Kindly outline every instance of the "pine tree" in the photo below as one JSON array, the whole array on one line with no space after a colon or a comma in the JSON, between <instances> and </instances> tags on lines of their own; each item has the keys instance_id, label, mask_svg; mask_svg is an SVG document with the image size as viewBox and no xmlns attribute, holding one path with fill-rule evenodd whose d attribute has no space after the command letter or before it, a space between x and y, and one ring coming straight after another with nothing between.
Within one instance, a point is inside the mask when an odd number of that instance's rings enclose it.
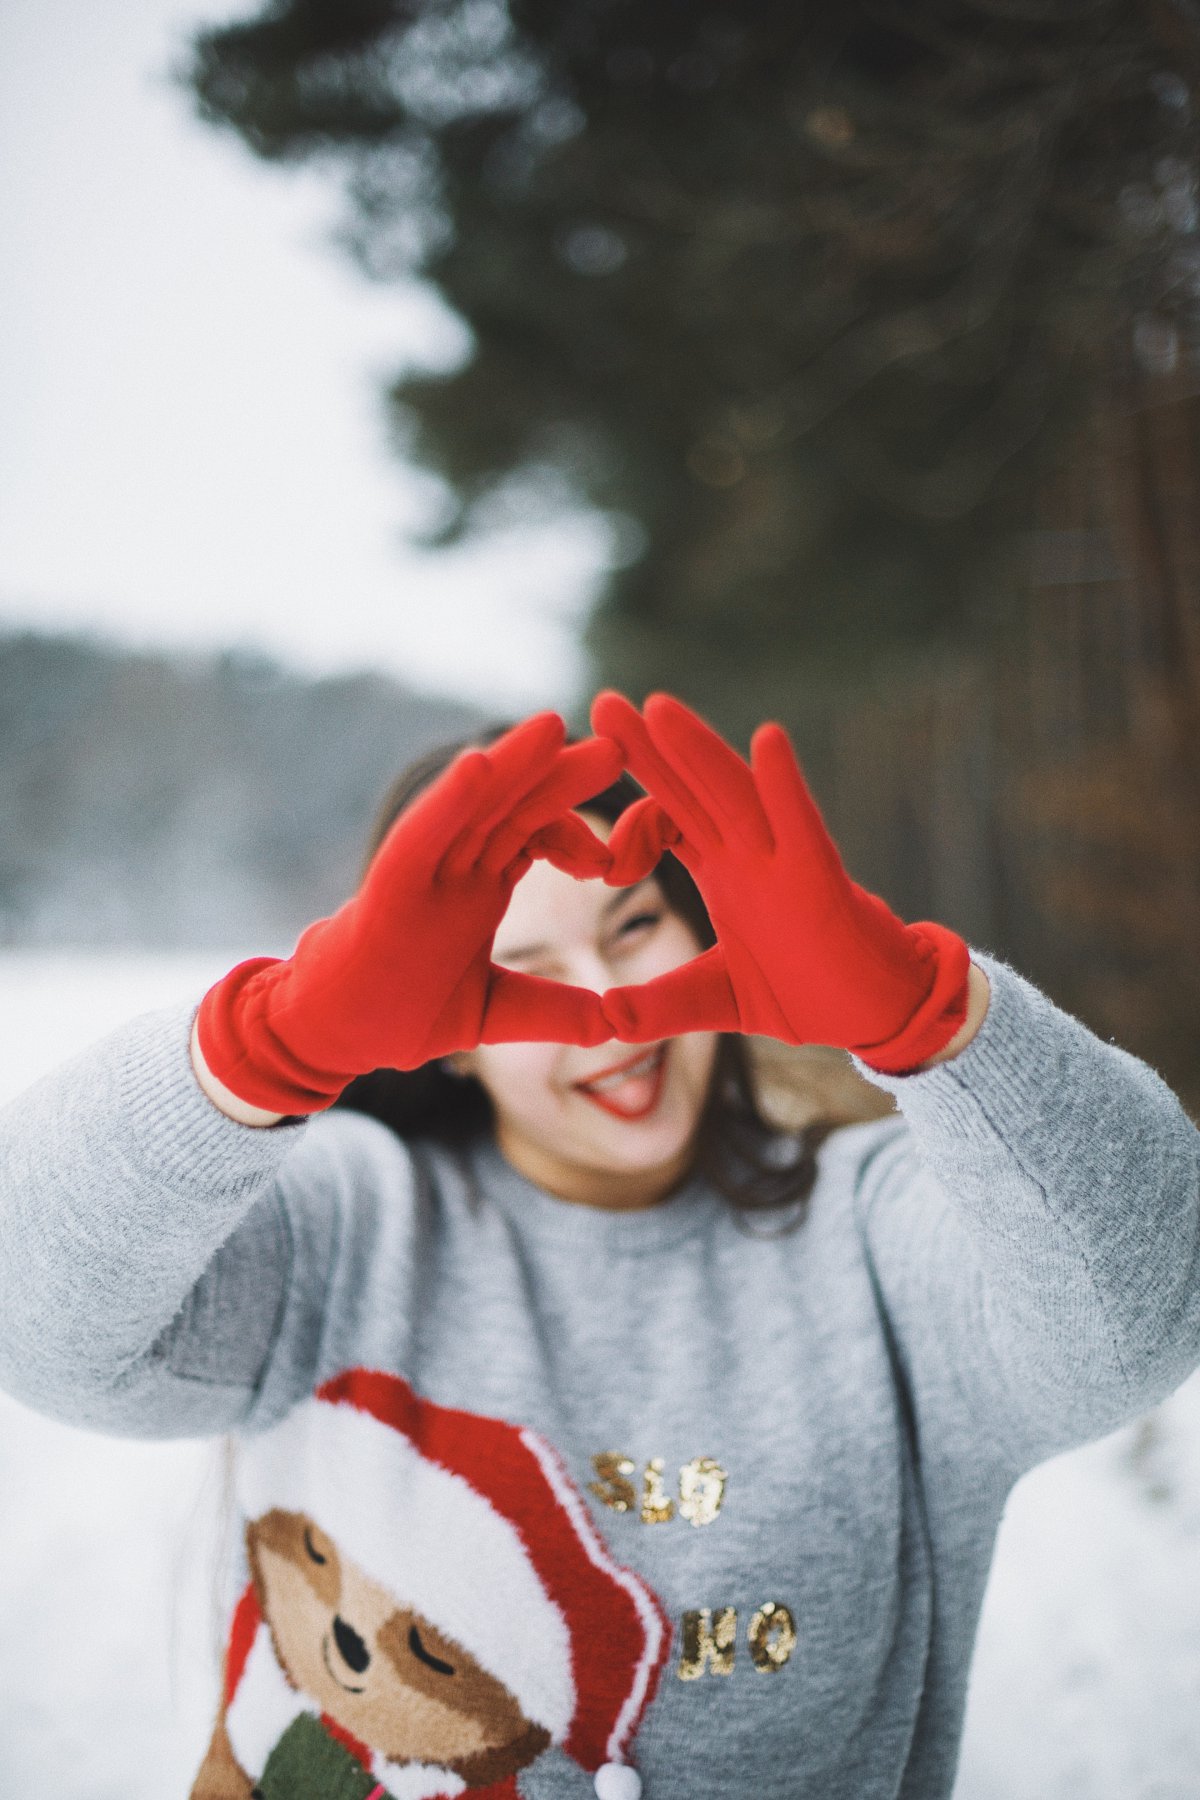
<instances>
[{"instance_id":1,"label":"pine tree","mask_svg":"<svg viewBox=\"0 0 1200 1800\"><path fill-rule=\"evenodd\" d=\"M639 689L667 681L737 730L822 667L856 681L864 666L992 629L1017 585L1037 484L1123 353L1134 319L1149 350L1195 330L1195 126L1189 90L1200 38L1181 9L1111 0L839 0L799 7L789 0L699 6L646 0L278 0L254 20L200 33L190 76L206 117L234 126L261 156L333 162L348 178L347 243L371 276L425 275L469 326L474 350L451 374L405 374L390 393L398 446L448 483L446 542L508 506L552 506L577 495L610 515L616 566L587 629L597 678Z\"/></svg>"}]
</instances>

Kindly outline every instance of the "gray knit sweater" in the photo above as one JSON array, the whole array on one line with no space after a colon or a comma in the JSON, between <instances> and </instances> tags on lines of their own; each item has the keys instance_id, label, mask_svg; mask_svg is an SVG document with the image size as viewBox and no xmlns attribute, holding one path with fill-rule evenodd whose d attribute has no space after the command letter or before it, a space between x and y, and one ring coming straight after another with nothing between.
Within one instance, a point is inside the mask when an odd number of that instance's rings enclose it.
<instances>
[{"instance_id":1,"label":"gray knit sweater","mask_svg":"<svg viewBox=\"0 0 1200 1800\"><path fill-rule=\"evenodd\" d=\"M342 1110L260 1131L227 1120L202 1095L188 1065L189 1007L138 1017L0 1110L0 1385L48 1415L140 1437L236 1433L245 1581L233 1615L223 1712L194 1794L275 1800L596 1795L667 1800L770 1793L796 1800L935 1800L951 1791L973 1637L999 1519L1014 1479L1050 1454L1101 1435L1168 1394L1200 1363L1200 1136L1165 1083L1141 1061L1090 1033L999 958L973 950L991 985L990 1009L975 1039L950 1063L907 1077L862 1072L898 1097L899 1114L837 1131L822 1148L809 1215L791 1235L754 1236L697 1176L657 1207L625 1215L558 1201L517 1174L488 1139L456 1155Z\"/></svg>"}]
</instances>

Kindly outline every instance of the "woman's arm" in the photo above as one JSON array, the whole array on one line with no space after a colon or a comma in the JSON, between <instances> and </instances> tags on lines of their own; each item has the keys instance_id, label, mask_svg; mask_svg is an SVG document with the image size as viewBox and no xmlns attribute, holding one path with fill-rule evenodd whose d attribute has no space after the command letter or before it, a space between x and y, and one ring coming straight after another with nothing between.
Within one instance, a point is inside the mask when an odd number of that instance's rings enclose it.
<instances>
[{"instance_id":1,"label":"woman's arm","mask_svg":"<svg viewBox=\"0 0 1200 1800\"><path fill-rule=\"evenodd\" d=\"M309 925L290 956L242 961L204 995L197 1010L146 1015L58 1070L0 1111L0 1386L48 1414L101 1429L155 1435L221 1431L301 1392L319 1345L341 1218L369 1230L383 1208L402 1234L412 1174L399 1142L378 1125L343 1114L311 1129L300 1115L326 1112L354 1074L380 1067L415 1067L432 1056L489 1041L544 1036L568 1043L601 1043L609 1033L596 993L495 968L490 941L520 875L540 856L578 875L609 868L609 851L571 809L611 781L621 765L617 747L603 738L566 745L563 719L548 711L515 726L488 748L465 751L399 814L353 895L334 915ZM261 1406L255 1400L276 1347L279 1372ZM406 1245L392 1241L393 1262L403 1262Z\"/></svg>"},{"instance_id":2,"label":"woman's arm","mask_svg":"<svg viewBox=\"0 0 1200 1800\"><path fill-rule=\"evenodd\" d=\"M669 694L651 694L640 712L623 695L605 690L592 702L593 727L613 737L648 796L624 813L610 837L610 884L635 879L664 848L686 864L705 902L718 941L694 961L643 985L608 989L601 1003L618 1036L635 1043L687 1030L735 1030L849 1049L860 1074L895 1093L912 1133L882 1133L869 1145L872 1235L891 1286L890 1308L935 1404L967 1403L963 1432L978 1445L990 1420L1025 1462L1103 1431L1171 1390L1200 1360L1200 1135L1167 1085L1140 1060L1098 1038L998 959L972 953L962 937L935 920L907 924L848 875L781 725L768 720L751 737L749 766L703 719ZM991 990L986 1006L975 961Z\"/></svg>"},{"instance_id":3,"label":"woman's arm","mask_svg":"<svg viewBox=\"0 0 1200 1800\"><path fill-rule=\"evenodd\" d=\"M948 1398L952 1382L968 1426L1001 1442L1018 1470L1101 1434L1166 1396L1200 1363L1200 1134L1167 1084L1146 1063L1098 1037L1000 959L972 950L991 995L971 1037L914 1073L888 1076L853 1057L861 1074L894 1094L911 1132L892 1137L864 1173L860 1198L881 1283L917 1384Z\"/></svg>"},{"instance_id":4,"label":"woman's arm","mask_svg":"<svg viewBox=\"0 0 1200 1800\"><path fill-rule=\"evenodd\" d=\"M138 1017L57 1069L0 1109L0 1383L19 1400L65 1421L131 1435L194 1435L228 1429L248 1408L278 1325L292 1265L292 1232L276 1177L311 1128L303 1120L256 1131L225 1116L201 1091L188 1056L191 1010L175 1008Z\"/></svg>"}]
</instances>

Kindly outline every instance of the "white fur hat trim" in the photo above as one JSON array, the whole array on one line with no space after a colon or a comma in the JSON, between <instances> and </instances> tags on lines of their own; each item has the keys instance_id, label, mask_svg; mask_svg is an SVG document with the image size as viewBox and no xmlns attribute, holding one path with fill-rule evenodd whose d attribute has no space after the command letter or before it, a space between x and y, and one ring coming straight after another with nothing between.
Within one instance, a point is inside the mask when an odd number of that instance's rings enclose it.
<instances>
[{"instance_id":1,"label":"white fur hat trim","mask_svg":"<svg viewBox=\"0 0 1200 1800\"><path fill-rule=\"evenodd\" d=\"M570 1630L563 1614L544 1589L514 1525L464 1478L429 1461L402 1432L357 1407L314 1399L301 1404L271 1431L242 1440L238 1456L237 1494L246 1518L257 1518L275 1508L307 1514L364 1573L459 1644L514 1694L526 1717L560 1742L570 1726L575 1706Z\"/></svg>"}]
</instances>

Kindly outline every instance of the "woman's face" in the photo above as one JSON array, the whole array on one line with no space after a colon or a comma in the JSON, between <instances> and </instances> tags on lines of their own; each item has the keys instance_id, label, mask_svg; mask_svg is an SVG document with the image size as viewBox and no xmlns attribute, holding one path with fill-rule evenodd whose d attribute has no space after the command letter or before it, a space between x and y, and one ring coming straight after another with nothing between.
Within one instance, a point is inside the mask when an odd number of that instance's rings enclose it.
<instances>
[{"instance_id":1,"label":"woman's face","mask_svg":"<svg viewBox=\"0 0 1200 1800\"><path fill-rule=\"evenodd\" d=\"M495 1105L498 1146L512 1165L547 1191L591 1205L630 1207L649 1205L666 1194L688 1171L695 1134L710 1082L717 1046L717 1034L697 1032L639 1045L614 1040L591 1048L547 1042L485 1044L450 1059L457 1068L476 1074ZM627 889L611 889L599 878L581 881L539 859L517 883L494 939L493 960L501 966L601 992L612 985L642 983L692 959L703 948L688 925L667 907L654 877ZM590 1083L617 1064L640 1065L597 1089ZM612 828L603 818L579 809L597 835L606 842Z\"/></svg>"}]
</instances>

